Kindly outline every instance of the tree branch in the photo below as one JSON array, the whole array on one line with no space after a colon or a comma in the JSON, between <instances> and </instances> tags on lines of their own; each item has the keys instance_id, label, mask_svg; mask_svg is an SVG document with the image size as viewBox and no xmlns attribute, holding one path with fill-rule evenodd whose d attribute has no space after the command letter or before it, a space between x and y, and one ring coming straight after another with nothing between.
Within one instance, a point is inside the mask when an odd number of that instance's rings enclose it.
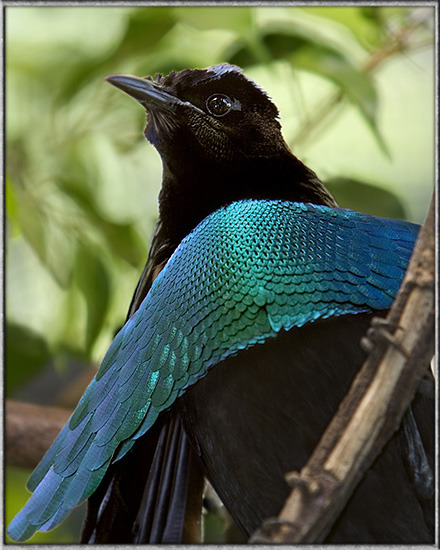
<instances>
[{"instance_id":1,"label":"tree branch","mask_svg":"<svg viewBox=\"0 0 440 550\"><path fill-rule=\"evenodd\" d=\"M409 406L428 367L434 351L434 276L435 266L434 243L434 197L427 219L421 231L404 280L387 318L389 327L397 327L390 342L378 341L356 377L349 392L343 401L309 460L300 473L294 471L286 476L293 489L277 519L267 520L253 536L250 542L279 543L313 543L322 542L342 510L364 473L368 469L392 435L398 428L405 412Z\"/></svg>"},{"instance_id":2,"label":"tree branch","mask_svg":"<svg viewBox=\"0 0 440 550\"><path fill-rule=\"evenodd\" d=\"M71 411L55 407L49 407L6 400L5 409L5 446L6 464L19 467L33 468L37 465L51 444L70 416Z\"/></svg>"}]
</instances>

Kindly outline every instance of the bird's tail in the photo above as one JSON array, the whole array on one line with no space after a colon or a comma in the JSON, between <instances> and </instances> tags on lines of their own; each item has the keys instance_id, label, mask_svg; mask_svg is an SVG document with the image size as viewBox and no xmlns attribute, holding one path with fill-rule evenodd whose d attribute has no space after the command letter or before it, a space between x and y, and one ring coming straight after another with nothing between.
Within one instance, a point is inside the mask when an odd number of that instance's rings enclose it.
<instances>
[{"instance_id":1,"label":"bird's tail","mask_svg":"<svg viewBox=\"0 0 440 550\"><path fill-rule=\"evenodd\" d=\"M87 515L81 539L81 543L138 543L168 543L197 542L200 537L200 525L203 478L200 468L198 458L190 445L179 417L163 414L145 437L141 437L130 451L120 460L115 462L108 471L97 491L89 498Z\"/></svg>"}]
</instances>

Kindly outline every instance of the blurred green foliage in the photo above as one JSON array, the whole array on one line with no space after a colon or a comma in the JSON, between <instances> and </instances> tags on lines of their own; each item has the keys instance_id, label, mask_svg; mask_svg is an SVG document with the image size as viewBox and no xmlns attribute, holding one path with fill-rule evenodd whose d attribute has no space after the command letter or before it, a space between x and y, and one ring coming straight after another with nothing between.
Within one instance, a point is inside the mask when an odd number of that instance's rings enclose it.
<instances>
[{"instance_id":1,"label":"blurred green foliage","mask_svg":"<svg viewBox=\"0 0 440 550\"><path fill-rule=\"evenodd\" d=\"M6 305L7 321L6 390L8 397L20 398L20 389L44 373L49 363L54 363L62 375L72 357L86 364L99 361L124 318L144 262L157 213L157 199L161 178L160 159L143 138L144 113L141 108L104 82L104 76L114 72L142 76L226 62L238 64L269 93L279 107L285 136L295 152L327 182L341 205L383 216L403 217L422 222L431 195L434 178L434 78L433 37L434 8L389 6L313 7L51 7L6 7ZM7 516L9 520L24 502L23 475L14 471L7 476ZM74 542L79 527L67 523L51 533L37 535L31 542ZM213 527L208 534L208 540L223 540Z\"/></svg>"}]
</instances>

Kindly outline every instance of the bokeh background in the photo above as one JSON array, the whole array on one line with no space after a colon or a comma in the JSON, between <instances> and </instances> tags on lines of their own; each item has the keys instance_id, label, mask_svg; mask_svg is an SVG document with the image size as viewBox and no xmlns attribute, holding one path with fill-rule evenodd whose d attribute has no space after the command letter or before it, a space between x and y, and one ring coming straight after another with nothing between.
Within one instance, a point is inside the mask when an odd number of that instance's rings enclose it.
<instances>
[{"instance_id":1,"label":"bokeh background","mask_svg":"<svg viewBox=\"0 0 440 550\"><path fill-rule=\"evenodd\" d=\"M279 108L285 137L295 153L327 183L340 205L377 215L423 222L434 186L434 7L380 7L40 7L9 6L5 9L6 127L5 213L6 223L6 348L5 397L29 402L73 408L100 361L116 330L121 326L144 263L157 213L157 196L162 178L159 154L143 139L144 109L103 81L106 74L121 73L142 76L227 62L238 65L269 93ZM30 472L10 465L6 469L6 524L24 503L28 495L24 484ZM55 543L78 541L83 507L52 533L35 535L30 542ZM222 515L207 515L207 541L224 542Z\"/></svg>"}]
</instances>

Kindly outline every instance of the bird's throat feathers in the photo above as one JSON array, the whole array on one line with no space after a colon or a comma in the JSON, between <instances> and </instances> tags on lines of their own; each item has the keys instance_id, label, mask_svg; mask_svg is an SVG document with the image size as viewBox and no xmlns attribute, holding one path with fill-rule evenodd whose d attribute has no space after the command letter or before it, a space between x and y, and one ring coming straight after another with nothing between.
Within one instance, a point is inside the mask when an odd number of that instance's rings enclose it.
<instances>
[{"instance_id":1,"label":"bird's throat feathers","mask_svg":"<svg viewBox=\"0 0 440 550\"><path fill-rule=\"evenodd\" d=\"M279 158L262 157L255 159L243 159L239 162L226 160L214 164L207 159L187 157L188 162L176 163L176 156L163 161L163 178L162 187L159 197L159 209L164 231L171 241L178 243L204 218L219 208L240 200L252 199L269 200L285 200L331 206L338 205L314 172L293 155L289 154Z\"/></svg>"}]
</instances>

